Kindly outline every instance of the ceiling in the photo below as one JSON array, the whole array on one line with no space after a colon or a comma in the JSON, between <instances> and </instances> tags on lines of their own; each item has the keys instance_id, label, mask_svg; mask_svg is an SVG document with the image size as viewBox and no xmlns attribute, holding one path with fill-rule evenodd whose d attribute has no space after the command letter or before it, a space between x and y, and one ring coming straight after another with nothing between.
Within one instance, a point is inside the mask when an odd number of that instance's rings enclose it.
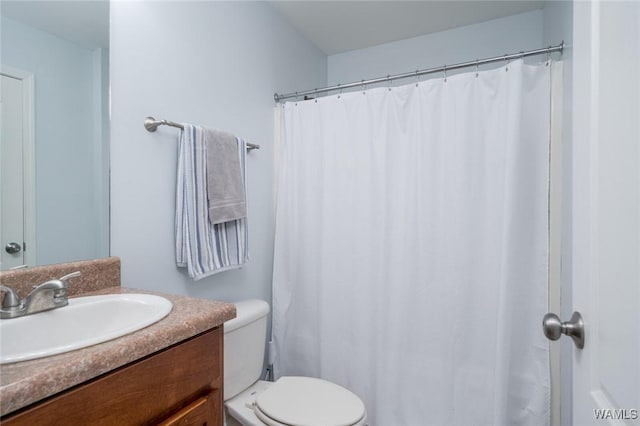
<instances>
[{"instance_id":1,"label":"ceiling","mask_svg":"<svg viewBox=\"0 0 640 426\"><path fill-rule=\"evenodd\" d=\"M300 32L327 55L368 47L490 20L539 9L544 6L544 1L506 0L497 1L479 0L464 1L458 0L441 1L432 0L410 1L325 1L311 0L309 1L270 1L273 7Z\"/></svg>"},{"instance_id":2,"label":"ceiling","mask_svg":"<svg viewBox=\"0 0 640 426\"><path fill-rule=\"evenodd\" d=\"M86 48L109 47L109 0L57 1L48 0L44 1L24 0L0 0L0 13L8 18L50 33Z\"/></svg>"},{"instance_id":3,"label":"ceiling","mask_svg":"<svg viewBox=\"0 0 640 426\"><path fill-rule=\"evenodd\" d=\"M328 0L269 0L272 7L324 53L329 55L372 46L499 18L542 8L545 1L511 0L416 0L412 1ZM1 15L54 34L87 48L109 47L109 0L39 0L0 0Z\"/></svg>"}]
</instances>

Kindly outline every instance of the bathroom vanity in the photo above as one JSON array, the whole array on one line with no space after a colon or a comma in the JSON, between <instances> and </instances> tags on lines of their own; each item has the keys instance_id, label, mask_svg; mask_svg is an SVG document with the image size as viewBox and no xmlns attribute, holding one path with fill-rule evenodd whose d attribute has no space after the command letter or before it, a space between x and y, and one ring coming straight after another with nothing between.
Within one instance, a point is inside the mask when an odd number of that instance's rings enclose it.
<instances>
[{"instance_id":1,"label":"bathroom vanity","mask_svg":"<svg viewBox=\"0 0 640 426\"><path fill-rule=\"evenodd\" d=\"M99 425L128 425L157 424L168 425L191 424L222 425L223 367L223 335L222 324L235 316L235 306L227 303L123 288L116 286L94 291L88 294L142 293L159 294L172 302L174 308L164 319L136 332L93 346L49 357L0 366L0 422L4 425L84 424Z\"/></svg>"},{"instance_id":2,"label":"bathroom vanity","mask_svg":"<svg viewBox=\"0 0 640 426\"><path fill-rule=\"evenodd\" d=\"M222 380L221 327L216 328L96 378L55 395L17 414L2 419L2 425L73 424L106 424L129 425L154 424L200 424L221 425Z\"/></svg>"}]
</instances>

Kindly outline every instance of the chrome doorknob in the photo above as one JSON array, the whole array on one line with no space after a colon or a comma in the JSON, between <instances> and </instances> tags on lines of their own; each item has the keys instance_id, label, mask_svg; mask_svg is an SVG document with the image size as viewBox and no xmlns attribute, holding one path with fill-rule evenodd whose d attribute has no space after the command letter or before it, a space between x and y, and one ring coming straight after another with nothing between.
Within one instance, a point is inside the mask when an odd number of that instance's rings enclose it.
<instances>
[{"instance_id":1,"label":"chrome doorknob","mask_svg":"<svg viewBox=\"0 0 640 426\"><path fill-rule=\"evenodd\" d=\"M547 338L554 341L557 340L564 334L572 338L576 347L583 350L585 341L584 330L584 324L580 312L574 312L570 320L565 322L561 322L559 317L555 314L551 313L547 313L543 318L542 324L544 333Z\"/></svg>"},{"instance_id":2,"label":"chrome doorknob","mask_svg":"<svg viewBox=\"0 0 640 426\"><path fill-rule=\"evenodd\" d=\"M5 247L5 251L10 254L14 254L19 253L22 249L22 248L20 244L15 242L9 242Z\"/></svg>"}]
</instances>

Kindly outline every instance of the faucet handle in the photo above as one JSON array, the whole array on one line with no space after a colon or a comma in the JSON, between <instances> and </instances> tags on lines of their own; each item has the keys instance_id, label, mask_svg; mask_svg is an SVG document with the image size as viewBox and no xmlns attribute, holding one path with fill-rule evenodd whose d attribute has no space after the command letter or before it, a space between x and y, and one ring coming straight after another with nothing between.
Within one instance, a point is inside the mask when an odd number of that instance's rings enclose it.
<instances>
[{"instance_id":1,"label":"faucet handle","mask_svg":"<svg viewBox=\"0 0 640 426\"><path fill-rule=\"evenodd\" d=\"M75 271L64 276L58 279L53 279L41 284L32 286L33 291L34 290L46 287L54 287L59 289L64 288L68 286L67 280L77 277L81 275L81 271Z\"/></svg>"},{"instance_id":2,"label":"faucet handle","mask_svg":"<svg viewBox=\"0 0 640 426\"><path fill-rule=\"evenodd\" d=\"M20 298L14 290L4 285L0 285L0 291L4 291L4 296L2 302L2 308L14 308L19 306L21 302Z\"/></svg>"},{"instance_id":3,"label":"faucet handle","mask_svg":"<svg viewBox=\"0 0 640 426\"><path fill-rule=\"evenodd\" d=\"M63 276L64 277L59 278L60 281L62 281L66 282L67 280L81 276L81 272L80 271L77 271L73 272Z\"/></svg>"}]
</instances>

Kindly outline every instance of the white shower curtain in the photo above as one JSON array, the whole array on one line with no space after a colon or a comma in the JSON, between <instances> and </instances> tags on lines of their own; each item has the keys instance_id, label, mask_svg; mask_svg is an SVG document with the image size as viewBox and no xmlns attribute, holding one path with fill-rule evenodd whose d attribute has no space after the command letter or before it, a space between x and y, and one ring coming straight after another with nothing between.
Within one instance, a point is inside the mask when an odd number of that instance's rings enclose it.
<instances>
[{"instance_id":1,"label":"white shower curtain","mask_svg":"<svg viewBox=\"0 0 640 426\"><path fill-rule=\"evenodd\" d=\"M273 291L273 331L276 376L299 375L321 377L347 387L364 400L370 426L543 425L549 424L549 373L548 344L541 331L541 318L547 310L548 253L548 194L550 67L515 62L496 70L468 73L391 88L379 88L284 105L281 139Z\"/></svg>"}]
</instances>

